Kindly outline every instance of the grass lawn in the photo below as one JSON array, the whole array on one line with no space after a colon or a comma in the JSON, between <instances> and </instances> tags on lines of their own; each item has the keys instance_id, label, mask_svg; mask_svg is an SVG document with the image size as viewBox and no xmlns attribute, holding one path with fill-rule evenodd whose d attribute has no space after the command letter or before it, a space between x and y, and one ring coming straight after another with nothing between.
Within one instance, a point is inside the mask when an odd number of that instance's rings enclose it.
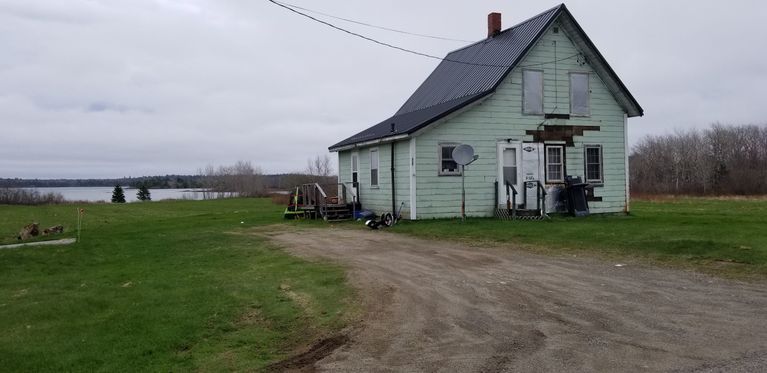
<instances>
[{"instance_id":1,"label":"grass lawn","mask_svg":"<svg viewBox=\"0 0 767 373\"><path fill-rule=\"evenodd\" d=\"M298 346L338 330L346 324L352 296L342 269L329 263L304 261L288 255L260 238L236 233L243 228L282 222L281 211L285 207L272 204L269 199L231 199L210 201L170 201L119 205L97 204L83 205L86 210L81 242L73 245L0 249L0 366L3 371L123 371L254 370L287 356ZM75 205L55 205L34 207L0 206L0 243L14 243L19 227L33 221L41 223L41 228L62 223L68 232L63 237L74 237Z\"/></svg>"},{"instance_id":2,"label":"grass lawn","mask_svg":"<svg viewBox=\"0 0 767 373\"><path fill-rule=\"evenodd\" d=\"M559 253L585 252L618 257L633 257L725 275L767 278L767 199L723 199L679 198L656 201L641 200L632 202L632 213L628 216L593 216L586 218L555 217L548 222L504 221L493 219L468 219L464 224L458 220L440 220L404 221L394 227L391 231L429 238L452 239L479 242L523 244L535 249Z\"/></svg>"}]
</instances>

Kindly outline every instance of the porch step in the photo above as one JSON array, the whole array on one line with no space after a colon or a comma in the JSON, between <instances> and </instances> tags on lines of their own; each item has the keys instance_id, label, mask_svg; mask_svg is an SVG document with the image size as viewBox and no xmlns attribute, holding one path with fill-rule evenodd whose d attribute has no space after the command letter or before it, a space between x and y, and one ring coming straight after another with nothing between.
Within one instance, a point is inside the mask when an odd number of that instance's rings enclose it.
<instances>
[{"instance_id":1,"label":"porch step","mask_svg":"<svg viewBox=\"0 0 767 373\"><path fill-rule=\"evenodd\" d=\"M352 219L352 211L347 205L343 204L337 204L333 205L327 205L323 210L323 219L329 222L346 221Z\"/></svg>"},{"instance_id":2,"label":"porch step","mask_svg":"<svg viewBox=\"0 0 767 373\"><path fill-rule=\"evenodd\" d=\"M535 209L517 209L515 213L511 210L504 208L506 207L500 208L500 207L495 210L495 216L502 220L545 220L547 217L541 214L541 210Z\"/></svg>"}]
</instances>

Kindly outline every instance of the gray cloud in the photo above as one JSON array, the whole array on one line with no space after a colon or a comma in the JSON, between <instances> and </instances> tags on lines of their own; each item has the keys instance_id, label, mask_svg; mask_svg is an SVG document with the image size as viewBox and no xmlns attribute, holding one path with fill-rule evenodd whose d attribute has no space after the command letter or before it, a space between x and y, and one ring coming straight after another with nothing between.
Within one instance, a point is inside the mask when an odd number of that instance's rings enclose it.
<instances>
[{"instance_id":1,"label":"gray cloud","mask_svg":"<svg viewBox=\"0 0 767 373\"><path fill-rule=\"evenodd\" d=\"M11 1L0 2L0 177L110 177L195 172L200 166L250 160L272 173L303 169L307 157L325 153L327 146L392 114L435 67L438 62L386 49L312 23L260 0ZM767 107L762 104L767 77L761 45L767 36L759 18L767 6L755 1L703 3L690 1L600 2L583 0L566 3L645 109L647 116L630 120L630 142L634 142L646 134L667 132L677 128L703 127L712 122L765 123ZM318 3L294 0L297 4L344 16L411 31L471 40L484 37L487 12L502 11L507 27L554 5L531 1L480 1L448 3L441 1L344 2L335 0ZM382 40L441 56L462 44L410 37L351 25L343 25Z\"/></svg>"}]
</instances>

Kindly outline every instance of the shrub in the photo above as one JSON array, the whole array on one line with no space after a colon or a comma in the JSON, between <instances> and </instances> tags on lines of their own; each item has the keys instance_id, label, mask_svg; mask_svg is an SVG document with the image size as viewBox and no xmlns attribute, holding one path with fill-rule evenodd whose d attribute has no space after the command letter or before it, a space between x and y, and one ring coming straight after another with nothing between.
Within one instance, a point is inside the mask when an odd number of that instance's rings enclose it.
<instances>
[{"instance_id":1,"label":"shrub","mask_svg":"<svg viewBox=\"0 0 767 373\"><path fill-rule=\"evenodd\" d=\"M0 204L11 205L31 205L54 204L65 203L64 197L60 194L51 192L47 193L40 193L39 191L26 189L12 188L0 188Z\"/></svg>"}]
</instances>

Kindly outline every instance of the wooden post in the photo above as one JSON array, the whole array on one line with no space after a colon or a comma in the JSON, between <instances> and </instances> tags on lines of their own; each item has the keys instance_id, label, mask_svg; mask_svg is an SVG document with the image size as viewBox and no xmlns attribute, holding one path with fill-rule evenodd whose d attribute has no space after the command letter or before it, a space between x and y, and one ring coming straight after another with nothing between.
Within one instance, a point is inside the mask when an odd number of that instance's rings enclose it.
<instances>
[{"instance_id":1,"label":"wooden post","mask_svg":"<svg viewBox=\"0 0 767 373\"><path fill-rule=\"evenodd\" d=\"M462 184L462 194L461 211L462 221L466 222L465 221L466 216L465 213L465 166L461 164Z\"/></svg>"}]
</instances>

